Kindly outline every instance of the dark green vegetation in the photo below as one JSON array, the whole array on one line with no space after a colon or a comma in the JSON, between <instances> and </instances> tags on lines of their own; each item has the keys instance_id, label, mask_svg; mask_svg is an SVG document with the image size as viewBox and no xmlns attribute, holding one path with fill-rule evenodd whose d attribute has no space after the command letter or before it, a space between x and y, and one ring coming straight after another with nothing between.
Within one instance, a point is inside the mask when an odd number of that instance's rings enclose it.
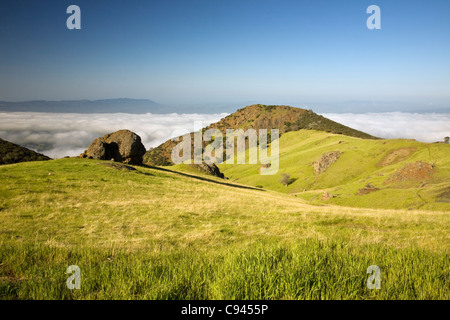
<instances>
[{"instance_id":1,"label":"dark green vegetation","mask_svg":"<svg viewBox=\"0 0 450 320\"><path fill-rule=\"evenodd\" d=\"M352 137L356 137L364 139L376 139L376 137L370 135L365 133L348 127L326 118L320 115L316 114L310 110L306 110L308 111L303 115L293 122L285 121L285 132L293 131L297 131L303 129L314 130L337 134L340 134Z\"/></svg>"},{"instance_id":2,"label":"dark green vegetation","mask_svg":"<svg viewBox=\"0 0 450 320\"><path fill-rule=\"evenodd\" d=\"M50 158L44 155L40 154L28 149L16 144L0 139L0 165L7 164L11 164L20 162L35 161L49 160Z\"/></svg>"},{"instance_id":3,"label":"dark green vegetation","mask_svg":"<svg viewBox=\"0 0 450 320\"><path fill-rule=\"evenodd\" d=\"M382 210L338 207L329 205L314 206L290 195L268 190L254 190L216 178L197 177L158 168L125 166L105 161L72 158L49 161L20 163L0 167L0 255L0 299L450 299L449 231L450 227L448 211ZM81 289L72 291L66 288L68 265L78 265L81 269ZM381 290L369 290L366 286L369 265L378 265L381 270Z\"/></svg>"}]
</instances>

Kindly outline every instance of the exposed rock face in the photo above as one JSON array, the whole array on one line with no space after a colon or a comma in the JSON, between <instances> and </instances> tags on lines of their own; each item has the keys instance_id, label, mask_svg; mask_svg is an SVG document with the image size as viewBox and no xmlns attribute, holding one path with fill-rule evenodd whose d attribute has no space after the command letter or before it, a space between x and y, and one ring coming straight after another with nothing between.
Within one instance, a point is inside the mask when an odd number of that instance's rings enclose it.
<instances>
[{"instance_id":1,"label":"exposed rock face","mask_svg":"<svg viewBox=\"0 0 450 320\"><path fill-rule=\"evenodd\" d=\"M342 153L343 152L337 151L333 151L324 154L317 160L313 163L314 170L316 177L323 172L324 172L335 162L336 162Z\"/></svg>"},{"instance_id":2,"label":"exposed rock face","mask_svg":"<svg viewBox=\"0 0 450 320\"><path fill-rule=\"evenodd\" d=\"M94 140L89 147L80 157L103 160L113 160L117 162L121 162L134 165L141 165L143 160L143 155L145 154L146 150L141 141L141 138L136 134L128 130L119 130L119 131L105 135Z\"/></svg>"},{"instance_id":3,"label":"exposed rock face","mask_svg":"<svg viewBox=\"0 0 450 320\"><path fill-rule=\"evenodd\" d=\"M214 164L214 163L210 165L205 163L201 163L203 164L192 164L192 166L193 166L199 170L211 175L216 176L222 178L224 178L224 174L220 172L219 168Z\"/></svg>"},{"instance_id":4,"label":"exposed rock face","mask_svg":"<svg viewBox=\"0 0 450 320\"><path fill-rule=\"evenodd\" d=\"M415 161L417 162L407 164L402 168L397 170L389 179L384 182L386 183L401 182L410 180L414 181L422 181L431 179L434 173L434 166L435 165L420 161Z\"/></svg>"}]
</instances>

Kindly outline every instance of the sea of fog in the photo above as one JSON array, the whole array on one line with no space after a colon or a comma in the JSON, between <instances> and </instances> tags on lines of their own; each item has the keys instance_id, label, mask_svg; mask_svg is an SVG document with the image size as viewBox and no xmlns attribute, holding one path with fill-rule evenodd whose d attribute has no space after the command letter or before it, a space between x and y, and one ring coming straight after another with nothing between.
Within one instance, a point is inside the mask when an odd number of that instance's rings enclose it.
<instances>
[{"instance_id":1,"label":"sea of fog","mask_svg":"<svg viewBox=\"0 0 450 320\"><path fill-rule=\"evenodd\" d=\"M122 129L128 129L138 134L146 148L156 147L168 139L193 131L200 125L204 127L219 120L228 114L129 114L123 113L103 114L48 113L26 112L0 112L0 138L27 147L54 158L60 158L66 156L77 156L85 150L96 137ZM391 113L374 113L356 114L352 113L338 114L327 113L322 115L337 122L382 138L401 138L414 139L424 142L442 141L445 136L450 136L450 114L389 112Z\"/></svg>"}]
</instances>

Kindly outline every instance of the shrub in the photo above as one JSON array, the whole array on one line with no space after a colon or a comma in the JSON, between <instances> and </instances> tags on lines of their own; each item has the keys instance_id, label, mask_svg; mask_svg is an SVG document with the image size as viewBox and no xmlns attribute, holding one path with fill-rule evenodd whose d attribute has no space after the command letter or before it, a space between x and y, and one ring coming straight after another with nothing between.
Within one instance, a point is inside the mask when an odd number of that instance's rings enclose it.
<instances>
[{"instance_id":1,"label":"shrub","mask_svg":"<svg viewBox=\"0 0 450 320\"><path fill-rule=\"evenodd\" d=\"M285 173L283 173L281 174L280 183L281 183L286 186L288 186L288 185L290 181L290 175Z\"/></svg>"}]
</instances>

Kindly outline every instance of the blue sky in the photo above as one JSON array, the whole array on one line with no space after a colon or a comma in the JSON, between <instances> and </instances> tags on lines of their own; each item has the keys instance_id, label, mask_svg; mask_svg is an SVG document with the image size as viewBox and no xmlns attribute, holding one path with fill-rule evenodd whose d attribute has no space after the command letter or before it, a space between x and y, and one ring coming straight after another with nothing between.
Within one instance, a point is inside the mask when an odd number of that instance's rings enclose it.
<instances>
[{"instance_id":1,"label":"blue sky","mask_svg":"<svg viewBox=\"0 0 450 320\"><path fill-rule=\"evenodd\" d=\"M359 106L383 106L401 105L404 110L417 108L450 108L450 0L418 1L392 0L299 1L232 0L84 1L37 1L3 0L0 12L0 100L17 101L38 99L53 100L74 99L145 98L168 104L252 102L295 105L332 105L327 111L340 112L348 101L360 102ZM71 3L81 7L81 30L67 30L66 25L66 9ZM373 3L381 8L381 30L367 30L367 7Z\"/></svg>"}]
</instances>

